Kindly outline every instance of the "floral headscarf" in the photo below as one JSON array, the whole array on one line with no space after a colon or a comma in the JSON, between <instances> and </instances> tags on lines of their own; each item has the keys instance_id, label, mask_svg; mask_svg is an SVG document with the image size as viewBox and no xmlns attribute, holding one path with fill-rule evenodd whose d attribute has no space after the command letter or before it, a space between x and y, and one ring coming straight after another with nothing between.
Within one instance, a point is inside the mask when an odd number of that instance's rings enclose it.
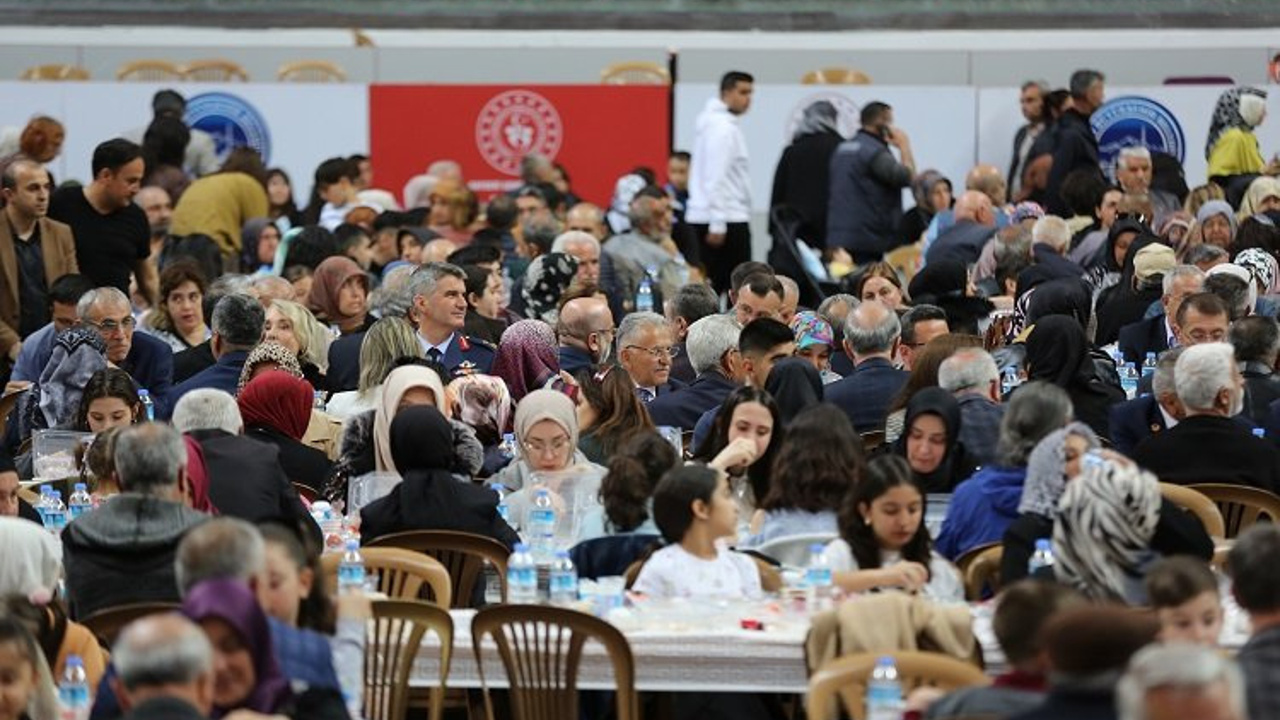
<instances>
[{"instance_id":1,"label":"floral headscarf","mask_svg":"<svg viewBox=\"0 0 1280 720\"><path fill-rule=\"evenodd\" d=\"M1228 130L1234 128L1250 130L1259 123L1251 122L1247 116L1254 115L1253 109L1245 107L1257 104L1257 99L1247 99L1246 96L1261 99L1265 105L1267 94L1264 90L1252 87L1243 86L1228 89L1221 94L1215 106L1205 148L1205 158L1209 158L1218 139Z\"/></svg>"},{"instance_id":2,"label":"floral headscarf","mask_svg":"<svg viewBox=\"0 0 1280 720\"><path fill-rule=\"evenodd\" d=\"M1280 268L1275 257L1261 248L1254 247L1243 250L1234 258L1234 263L1248 270L1259 288L1259 294L1268 295L1280 293Z\"/></svg>"},{"instance_id":3,"label":"floral headscarf","mask_svg":"<svg viewBox=\"0 0 1280 720\"><path fill-rule=\"evenodd\" d=\"M554 326L558 320L559 305L561 298L577 274L577 259L565 253L554 252L535 258L530 264L525 273L522 293L531 318L538 319Z\"/></svg>"},{"instance_id":4,"label":"floral headscarf","mask_svg":"<svg viewBox=\"0 0 1280 720\"><path fill-rule=\"evenodd\" d=\"M795 314L792 321L791 326L795 339L797 350L804 349L817 345L825 345L829 347L834 347L834 335L832 327L828 322L816 313L811 311L802 311Z\"/></svg>"},{"instance_id":5,"label":"floral headscarf","mask_svg":"<svg viewBox=\"0 0 1280 720\"><path fill-rule=\"evenodd\" d=\"M52 353L37 383L31 388L25 411L19 417L19 436L24 439L34 430L70 427L75 422L85 386L94 374L107 367L106 344L95 330L76 326L59 334L55 338Z\"/></svg>"}]
</instances>

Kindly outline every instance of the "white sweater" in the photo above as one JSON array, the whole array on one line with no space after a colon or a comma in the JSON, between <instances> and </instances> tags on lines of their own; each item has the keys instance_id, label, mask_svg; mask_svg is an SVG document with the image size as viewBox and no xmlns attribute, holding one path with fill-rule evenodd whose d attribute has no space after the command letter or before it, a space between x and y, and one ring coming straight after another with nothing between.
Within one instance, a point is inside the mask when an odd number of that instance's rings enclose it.
<instances>
[{"instance_id":1,"label":"white sweater","mask_svg":"<svg viewBox=\"0 0 1280 720\"><path fill-rule=\"evenodd\" d=\"M736 117L719 98L711 98L696 120L697 133L692 151L689 185L689 199L686 211L686 221L691 224L708 224L712 233L724 233L727 223L749 222L751 203L747 144Z\"/></svg>"}]
</instances>

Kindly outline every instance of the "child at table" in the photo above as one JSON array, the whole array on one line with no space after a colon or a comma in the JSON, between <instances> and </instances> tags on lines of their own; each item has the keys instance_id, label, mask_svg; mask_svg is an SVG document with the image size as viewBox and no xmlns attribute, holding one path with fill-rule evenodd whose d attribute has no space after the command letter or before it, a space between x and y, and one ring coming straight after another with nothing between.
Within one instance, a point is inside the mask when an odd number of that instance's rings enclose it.
<instances>
[{"instance_id":1,"label":"child at table","mask_svg":"<svg viewBox=\"0 0 1280 720\"><path fill-rule=\"evenodd\" d=\"M832 570L834 583L847 592L862 592L893 588L922 593L930 599L947 602L964 602L963 586L956 570L946 559L932 551L932 541L923 520L926 500L924 492L906 460L898 456L883 456L871 461L863 477L846 498L840 513L839 522L841 537L828 545L824 553Z\"/></svg>"},{"instance_id":2,"label":"child at table","mask_svg":"<svg viewBox=\"0 0 1280 720\"><path fill-rule=\"evenodd\" d=\"M0 615L0 720L55 720L58 716L58 707L49 671L42 652L33 636L17 617Z\"/></svg>"},{"instance_id":3,"label":"child at table","mask_svg":"<svg viewBox=\"0 0 1280 720\"><path fill-rule=\"evenodd\" d=\"M688 465L666 472L655 491L653 501L654 519L668 545L654 553L644 565L632 589L653 597L759 598L762 594L759 573L753 561L746 556L720 547L717 540L736 535L739 511L724 472L702 465Z\"/></svg>"},{"instance_id":4,"label":"child at table","mask_svg":"<svg viewBox=\"0 0 1280 720\"><path fill-rule=\"evenodd\" d=\"M1150 603L1155 610L1161 625L1160 638L1161 642L1187 642L1216 647L1224 624L1224 613L1217 580L1206 562L1190 556L1173 556L1159 561L1152 566L1144 580Z\"/></svg>"}]
</instances>

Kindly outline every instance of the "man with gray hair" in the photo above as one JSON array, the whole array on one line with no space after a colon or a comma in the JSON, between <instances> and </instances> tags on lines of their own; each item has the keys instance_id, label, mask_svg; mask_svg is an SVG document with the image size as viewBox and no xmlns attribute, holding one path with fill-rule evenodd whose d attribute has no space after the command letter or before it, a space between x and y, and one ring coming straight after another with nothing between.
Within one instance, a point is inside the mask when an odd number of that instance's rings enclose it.
<instances>
[{"instance_id":1,"label":"man with gray hair","mask_svg":"<svg viewBox=\"0 0 1280 720\"><path fill-rule=\"evenodd\" d=\"M1126 195L1145 195L1149 198L1155 212L1155 217L1149 218L1147 223L1152 227L1159 227L1162 220L1170 214L1182 209L1182 205L1172 193L1151 186L1153 175L1153 162L1150 150L1144 146L1138 145L1121 148L1115 160L1114 177Z\"/></svg>"},{"instance_id":2,"label":"man with gray hair","mask_svg":"<svg viewBox=\"0 0 1280 720\"><path fill-rule=\"evenodd\" d=\"M1050 90L1047 82L1042 80L1033 80L1022 83L1019 99L1020 108L1026 123L1017 130L1013 142L1013 151L1007 177L1007 186L1011 197L1021 200L1024 176L1030 152L1036 140L1045 129L1047 116L1045 102Z\"/></svg>"},{"instance_id":3,"label":"man with gray hair","mask_svg":"<svg viewBox=\"0 0 1280 720\"><path fill-rule=\"evenodd\" d=\"M689 267L672 237L673 218L670 197L657 186L647 186L639 191L629 205L630 230L610 238L604 246L604 253L612 259L617 270L620 288L625 297L634 298L645 272L653 272L661 298L672 299L687 280Z\"/></svg>"},{"instance_id":4,"label":"man with gray hair","mask_svg":"<svg viewBox=\"0 0 1280 720\"><path fill-rule=\"evenodd\" d=\"M693 430L702 414L721 403L741 383L742 365L738 344L742 328L733 318L726 315L712 314L690 325L686 345L691 365L698 376L688 387L658 397L647 407L655 425L679 427L687 431Z\"/></svg>"},{"instance_id":5,"label":"man with gray hair","mask_svg":"<svg viewBox=\"0 0 1280 720\"><path fill-rule=\"evenodd\" d=\"M844 410L859 433L883 431L888 405L906 381L908 374L893 367L892 360L900 343L901 327L897 314L880 303L868 302L861 304L848 315L844 328L844 350L854 364L853 371L841 380L825 387L825 400Z\"/></svg>"},{"instance_id":6,"label":"man with gray hair","mask_svg":"<svg viewBox=\"0 0 1280 720\"><path fill-rule=\"evenodd\" d=\"M1232 594L1240 608L1248 614L1252 635L1236 656L1245 677L1249 716L1256 719L1280 717L1280 584L1275 581L1275 569L1280 566L1280 527L1273 523L1257 523L1239 535L1227 558L1226 569L1232 581Z\"/></svg>"},{"instance_id":7,"label":"man with gray hair","mask_svg":"<svg viewBox=\"0 0 1280 720\"><path fill-rule=\"evenodd\" d=\"M147 615L127 626L111 646L111 662L116 672L110 683L128 720L203 720L212 712L214 693L213 649L203 630L190 620L177 613Z\"/></svg>"},{"instance_id":8,"label":"man with gray hair","mask_svg":"<svg viewBox=\"0 0 1280 720\"><path fill-rule=\"evenodd\" d=\"M94 330L101 336L107 346L107 359L130 374L141 388L148 389L160 415L170 405L173 386L173 352L165 342L149 334L135 332L136 322L132 314L132 306L127 296L116 288L107 286L96 288L82 295L76 307L81 324ZM52 343L49 344L49 355L35 359L43 368L52 353Z\"/></svg>"},{"instance_id":9,"label":"man with gray hair","mask_svg":"<svg viewBox=\"0 0 1280 720\"><path fill-rule=\"evenodd\" d=\"M703 318L719 312L719 299L715 292L709 285L702 283L690 283L680 287L678 291L665 306L664 314L670 322L674 334L676 353L673 359L671 375L674 379L686 384L692 383L697 376L691 364L686 346L688 331L692 324Z\"/></svg>"},{"instance_id":10,"label":"man with gray hair","mask_svg":"<svg viewBox=\"0 0 1280 720\"><path fill-rule=\"evenodd\" d=\"M187 531L205 521L207 516L188 507L189 490L186 473L187 451L179 432L164 424L147 423L123 429L117 437L114 452L116 472L122 491L105 505L72 521L62 533L68 605L72 617L83 618L103 608L138 602L176 602L179 598L173 563L178 544Z\"/></svg>"},{"instance_id":11,"label":"man with gray hair","mask_svg":"<svg viewBox=\"0 0 1280 720\"><path fill-rule=\"evenodd\" d=\"M1245 386L1245 415L1258 426L1263 426L1268 420L1272 403L1280 399L1280 379L1275 372L1275 367L1280 350L1280 327L1275 318L1263 315L1255 315L1235 321L1230 327L1228 338L1240 367Z\"/></svg>"},{"instance_id":12,"label":"man with gray hair","mask_svg":"<svg viewBox=\"0 0 1280 720\"><path fill-rule=\"evenodd\" d=\"M1073 105L1059 119L1054 131L1056 142L1046 192L1049 212L1060 217L1069 217L1073 214L1061 194L1063 181L1073 170L1082 169L1101 177L1098 143L1089 121L1090 117L1105 101L1105 76L1096 70L1082 69L1074 72L1070 79L1069 88Z\"/></svg>"},{"instance_id":13,"label":"man with gray hair","mask_svg":"<svg viewBox=\"0 0 1280 720\"><path fill-rule=\"evenodd\" d=\"M1174 348L1160 353L1155 370L1151 377L1152 392L1112 405L1109 411L1109 427L1113 449L1126 455L1131 455L1140 442L1146 438L1174 427L1186 416L1185 410L1177 395L1175 375L1176 362L1183 348Z\"/></svg>"},{"instance_id":14,"label":"man with gray hair","mask_svg":"<svg viewBox=\"0 0 1280 720\"><path fill-rule=\"evenodd\" d=\"M251 295L235 293L225 296L219 300L212 314L210 348L215 359L214 365L199 372L173 388L170 399L175 405L186 394L199 388L211 388L221 390L233 395L237 392L240 376L249 352L261 339L265 317L265 312L261 304Z\"/></svg>"},{"instance_id":15,"label":"man with gray hair","mask_svg":"<svg viewBox=\"0 0 1280 720\"><path fill-rule=\"evenodd\" d=\"M492 365L496 349L490 344L462 333L467 313L466 288L466 273L458 266L447 263L429 263L418 268L409 279L407 292L412 299L410 315L417 322L419 342L426 357L444 366L450 376L442 379L446 383L459 376L478 373L487 374Z\"/></svg>"},{"instance_id":16,"label":"man with gray hair","mask_svg":"<svg viewBox=\"0 0 1280 720\"><path fill-rule=\"evenodd\" d=\"M637 396L647 405L659 396L667 394L684 387L683 383L670 379L672 360L678 352L670 324L663 316L652 312L636 312L625 316L617 331L618 363L627 373L635 387Z\"/></svg>"},{"instance_id":17,"label":"man with gray hair","mask_svg":"<svg viewBox=\"0 0 1280 720\"><path fill-rule=\"evenodd\" d=\"M1117 686L1116 696L1120 720L1181 720L1188 717L1203 720L1247 720L1245 709L1245 687L1241 672L1234 662L1216 649L1188 644L1153 644L1135 654ZM1252 717L1266 717L1266 714L1256 714Z\"/></svg>"},{"instance_id":18,"label":"man with gray hair","mask_svg":"<svg viewBox=\"0 0 1280 720\"><path fill-rule=\"evenodd\" d=\"M969 459L979 466L989 465L997 461L997 441L1004 410L1001 400L1001 388L999 371L992 356L982 348L962 348L943 360L938 369L938 386L956 396L961 415L959 438Z\"/></svg>"},{"instance_id":19,"label":"man with gray hair","mask_svg":"<svg viewBox=\"0 0 1280 720\"><path fill-rule=\"evenodd\" d=\"M1168 348L1176 347L1178 343L1173 323L1179 308L1186 297L1201 292L1206 274L1194 265L1176 265L1172 270L1164 274L1162 281L1161 314L1123 326L1119 332L1118 347L1128 361L1141 363L1150 351L1158 355Z\"/></svg>"},{"instance_id":20,"label":"man with gray hair","mask_svg":"<svg viewBox=\"0 0 1280 720\"><path fill-rule=\"evenodd\" d=\"M243 421L234 397L220 390L205 388L194 390L179 400L173 415L174 427L197 442L201 449L210 483L208 489L209 499L222 515L242 518L254 522L283 518L309 519L309 515L280 463L278 446L243 436ZM293 481L318 489L324 479L317 477L297 477Z\"/></svg>"},{"instance_id":21,"label":"man with gray hair","mask_svg":"<svg viewBox=\"0 0 1280 720\"><path fill-rule=\"evenodd\" d=\"M1184 349L1175 366L1176 391L1187 416L1171 429L1148 438L1138 444L1132 455L1134 461L1156 474L1162 481L1183 484L1213 482L1252 486L1272 492L1280 491L1280 453L1271 442L1260 437L1254 437L1248 428L1232 419L1242 411L1244 396L1243 379L1236 363L1232 346L1222 341L1197 345Z\"/></svg>"}]
</instances>

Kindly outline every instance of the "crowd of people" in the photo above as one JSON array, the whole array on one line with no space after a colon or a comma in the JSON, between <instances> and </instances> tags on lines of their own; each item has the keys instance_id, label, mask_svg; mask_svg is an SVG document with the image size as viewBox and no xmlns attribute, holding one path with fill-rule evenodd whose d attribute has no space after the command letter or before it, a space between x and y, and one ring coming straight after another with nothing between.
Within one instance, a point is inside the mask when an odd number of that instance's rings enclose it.
<instances>
[{"instance_id":1,"label":"crowd of people","mask_svg":"<svg viewBox=\"0 0 1280 720\"><path fill-rule=\"evenodd\" d=\"M574 525L574 560L611 575L643 560L633 590L652 597L758 598L770 585L759 564L805 565L814 540L844 597L901 590L945 606L967 600L956 562L994 542L1004 546L994 628L1012 669L991 688L912 699L927 717L1172 718L1197 701L1204 717L1235 718L1280 716L1273 659L1280 625L1280 531L1264 524L1240 536L1226 563L1233 600L1253 619L1252 636L1233 661L1193 644L1216 646L1224 617L1211 537L1196 517L1162 495L1162 484L1226 483L1280 493L1280 186L1252 131L1265 119L1265 92L1244 86L1223 91L1204 150L1210 175L1193 188L1173 158L1135 145L1103 168L1088 118L1106 99L1103 73L1080 69L1063 91L1027 82L1011 168L976 165L959 188L916 156L890 105L866 103L855 136L841 136L831 103L810 105L778 165L770 201L771 262L751 260L749 150L738 121L752 106L752 76L730 71L699 117L692 151L672 153L666 169L638 167L621 177L608 204L578 198L567 169L538 154L523 158L519 188L481 200L454 161L437 160L397 194L378 188L370 157L334 157L320 164L301 208L289 175L239 147L217 164L209 136L183 123L184 98L168 89L155 95L153 121L131 138L106 139L84 160L89 181L56 183L44 165L59 154L64 131L54 118L35 118L1 164L0 363L11 405L0 453L0 595L0 719L51 720L48 687L74 653L98 688L93 717L348 716L336 678L350 665L362 626L328 596L311 502L347 508L363 542L414 528L485 534L511 549L538 494L574 491L590 506ZM54 536L19 486L40 478L34 440L46 429L94 434L77 467L97 503ZM79 622L97 611L134 602L180 603L181 613L134 623L106 655ZM693 699L686 716L769 716L773 704ZM349 509L353 485L373 472L401 478L389 495ZM927 505L946 504L936 537L924 521ZM1041 548L1055 563L1029 572ZM1155 607L1154 617L1116 608Z\"/></svg>"}]
</instances>

